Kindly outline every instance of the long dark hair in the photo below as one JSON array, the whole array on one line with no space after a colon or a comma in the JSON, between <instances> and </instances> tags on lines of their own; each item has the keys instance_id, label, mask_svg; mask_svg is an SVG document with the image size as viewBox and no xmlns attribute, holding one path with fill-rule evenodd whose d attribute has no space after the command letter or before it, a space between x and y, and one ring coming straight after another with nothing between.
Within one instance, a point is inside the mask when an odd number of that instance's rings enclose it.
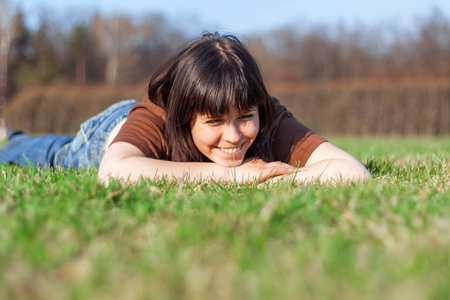
<instances>
[{"instance_id":1,"label":"long dark hair","mask_svg":"<svg viewBox=\"0 0 450 300\"><path fill-rule=\"evenodd\" d=\"M235 107L240 113L245 112L253 108L258 107L260 122L259 132L254 142L247 152L246 157L258 157L267 161L273 160L270 146L269 127L272 121L274 109L273 104L264 84L259 67L245 45L240 42L235 36L206 33L199 39L192 42L171 59L154 74L149 83L148 92L149 99L166 111L166 128L165 133L173 161L204 161L208 160L196 148L191 135L191 129L196 114L207 114L213 117L219 117L229 113Z\"/></svg>"}]
</instances>

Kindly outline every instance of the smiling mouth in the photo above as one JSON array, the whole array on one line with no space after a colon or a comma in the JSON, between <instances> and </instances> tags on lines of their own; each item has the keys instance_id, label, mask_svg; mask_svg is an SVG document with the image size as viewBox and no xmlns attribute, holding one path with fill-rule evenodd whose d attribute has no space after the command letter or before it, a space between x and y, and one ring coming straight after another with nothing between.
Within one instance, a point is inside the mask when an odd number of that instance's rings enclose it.
<instances>
[{"instance_id":1,"label":"smiling mouth","mask_svg":"<svg viewBox=\"0 0 450 300\"><path fill-rule=\"evenodd\" d=\"M245 145L243 144L238 147L228 148L219 148L222 152L230 154L239 152L243 147Z\"/></svg>"}]
</instances>

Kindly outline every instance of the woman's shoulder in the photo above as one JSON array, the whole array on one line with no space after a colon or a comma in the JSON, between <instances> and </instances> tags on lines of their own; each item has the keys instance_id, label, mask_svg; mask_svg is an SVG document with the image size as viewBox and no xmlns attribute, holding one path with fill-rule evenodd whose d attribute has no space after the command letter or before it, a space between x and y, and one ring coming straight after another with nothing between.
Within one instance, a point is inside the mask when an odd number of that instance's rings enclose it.
<instances>
[{"instance_id":1,"label":"woman's shoulder","mask_svg":"<svg viewBox=\"0 0 450 300\"><path fill-rule=\"evenodd\" d=\"M166 119L166 114L164 110L160 107L151 101L146 98L142 103L137 103L130 111L128 116L128 120L139 123L144 123L148 125L156 125L157 127L164 128Z\"/></svg>"},{"instance_id":2,"label":"woman's shoulder","mask_svg":"<svg viewBox=\"0 0 450 300\"><path fill-rule=\"evenodd\" d=\"M162 159L168 157L168 147L165 138L165 114L164 110L152 102L144 100L143 102L135 105L131 110L126 120L113 142L126 142L138 148L147 157Z\"/></svg>"}]
</instances>

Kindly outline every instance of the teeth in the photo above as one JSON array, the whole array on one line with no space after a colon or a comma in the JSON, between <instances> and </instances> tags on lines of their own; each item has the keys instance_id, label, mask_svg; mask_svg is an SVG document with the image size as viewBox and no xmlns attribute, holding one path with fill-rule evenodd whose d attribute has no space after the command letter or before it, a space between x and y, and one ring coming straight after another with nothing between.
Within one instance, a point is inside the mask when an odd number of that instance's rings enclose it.
<instances>
[{"instance_id":1,"label":"teeth","mask_svg":"<svg viewBox=\"0 0 450 300\"><path fill-rule=\"evenodd\" d=\"M238 152L241 148L242 147L238 147L234 148L220 148L221 151L227 153L234 153Z\"/></svg>"}]
</instances>

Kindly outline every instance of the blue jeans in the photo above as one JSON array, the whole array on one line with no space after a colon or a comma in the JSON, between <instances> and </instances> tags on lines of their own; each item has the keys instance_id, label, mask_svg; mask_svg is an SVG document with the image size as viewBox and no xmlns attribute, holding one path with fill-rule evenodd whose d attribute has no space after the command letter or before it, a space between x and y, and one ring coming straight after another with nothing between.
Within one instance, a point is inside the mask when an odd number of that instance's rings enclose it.
<instances>
[{"instance_id":1,"label":"blue jeans","mask_svg":"<svg viewBox=\"0 0 450 300\"><path fill-rule=\"evenodd\" d=\"M93 117L81 124L80 129L75 136L55 135L51 134L38 137L31 137L23 132L16 132L11 135L9 140L5 146L0 149L0 164L12 163L27 167L28 165L25 157L34 164L38 164L43 167L50 167L75 168L79 169L84 168L88 169L92 167L98 168L104 153L107 139L115 126L126 118L132 107L136 104L136 100L126 100L117 103L111 106L104 111Z\"/></svg>"}]
</instances>

